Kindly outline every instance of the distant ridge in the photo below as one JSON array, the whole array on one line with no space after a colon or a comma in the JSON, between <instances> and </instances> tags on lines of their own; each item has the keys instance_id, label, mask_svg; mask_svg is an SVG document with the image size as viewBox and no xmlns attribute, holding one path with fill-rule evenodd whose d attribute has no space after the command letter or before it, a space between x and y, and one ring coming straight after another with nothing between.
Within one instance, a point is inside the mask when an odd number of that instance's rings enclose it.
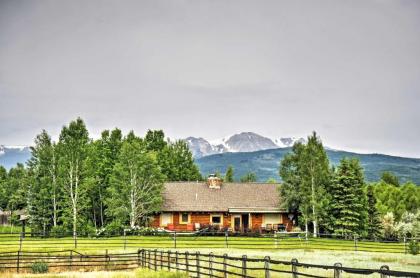
<instances>
[{"instance_id":1,"label":"distant ridge","mask_svg":"<svg viewBox=\"0 0 420 278\"><path fill-rule=\"evenodd\" d=\"M206 175L217 171L224 174L229 165L234 166L235 179L238 179L249 171L255 172L259 181L265 181L270 178L280 179L278 172L280 161L292 148L283 148L264 150L253 152L231 153L224 153L207 156L196 159L198 165L202 174ZM340 160L345 157L351 157L358 158L360 161L365 173L365 177L367 181L378 181L383 171L390 171L397 175L401 182L412 181L420 186L420 159L414 158L408 158L379 154L361 154L343 151L327 149L326 151L331 163L335 165L339 164Z\"/></svg>"}]
</instances>

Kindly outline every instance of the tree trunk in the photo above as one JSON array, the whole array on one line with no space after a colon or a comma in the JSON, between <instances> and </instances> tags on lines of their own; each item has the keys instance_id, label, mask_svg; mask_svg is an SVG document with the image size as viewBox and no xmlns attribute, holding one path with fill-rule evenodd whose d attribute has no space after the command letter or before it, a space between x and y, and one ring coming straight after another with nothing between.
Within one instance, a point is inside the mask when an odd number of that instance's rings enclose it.
<instances>
[{"instance_id":1,"label":"tree trunk","mask_svg":"<svg viewBox=\"0 0 420 278\"><path fill-rule=\"evenodd\" d=\"M315 184L313 175L312 173L311 182L312 200L312 205L313 223L313 231L314 237L317 237L317 218L315 206Z\"/></svg>"}]
</instances>

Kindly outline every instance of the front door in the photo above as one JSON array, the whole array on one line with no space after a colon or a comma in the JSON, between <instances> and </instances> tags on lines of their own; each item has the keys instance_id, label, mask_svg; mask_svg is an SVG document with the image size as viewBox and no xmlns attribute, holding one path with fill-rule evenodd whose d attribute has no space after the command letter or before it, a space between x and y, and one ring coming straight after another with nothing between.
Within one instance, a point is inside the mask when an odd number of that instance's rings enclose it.
<instances>
[{"instance_id":1,"label":"front door","mask_svg":"<svg viewBox=\"0 0 420 278\"><path fill-rule=\"evenodd\" d=\"M242 214L242 225L243 231L247 231L249 227L249 214Z\"/></svg>"},{"instance_id":2,"label":"front door","mask_svg":"<svg viewBox=\"0 0 420 278\"><path fill-rule=\"evenodd\" d=\"M234 231L240 231L241 227L241 216L234 216Z\"/></svg>"}]
</instances>

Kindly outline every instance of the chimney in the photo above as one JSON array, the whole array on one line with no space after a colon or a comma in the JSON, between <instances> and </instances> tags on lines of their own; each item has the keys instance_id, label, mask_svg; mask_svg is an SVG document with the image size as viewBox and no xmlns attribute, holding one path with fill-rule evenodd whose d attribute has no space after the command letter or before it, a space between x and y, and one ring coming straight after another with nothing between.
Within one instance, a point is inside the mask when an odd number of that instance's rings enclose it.
<instances>
[{"instance_id":1,"label":"chimney","mask_svg":"<svg viewBox=\"0 0 420 278\"><path fill-rule=\"evenodd\" d=\"M209 176L207 180L207 185L208 185L210 189L220 189L222 184L222 179L213 174L209 175Z\"/></svg>"}]
</instances>

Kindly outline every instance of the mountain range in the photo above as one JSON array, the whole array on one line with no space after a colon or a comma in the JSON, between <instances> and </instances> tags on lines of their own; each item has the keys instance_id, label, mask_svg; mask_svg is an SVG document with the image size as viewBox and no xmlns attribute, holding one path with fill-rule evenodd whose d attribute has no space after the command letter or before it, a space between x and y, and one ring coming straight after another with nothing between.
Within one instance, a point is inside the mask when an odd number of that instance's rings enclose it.
<instances>
[{"instance_id":1,"label":"mountain range","mask_svg":"<svg viewBox=\"0 0 420 278\"><path fill-rule=\"evenodd\" d=\"M272 139L250 132L243 132L224 138L210 141L200 137L189 137L184 139L187 143L192 152L198 166L202 174L206 175L217 172L224 173L229 165L234 166L235 178L237 179L249 172L255 172L259 181L265 181L270 178L274 178L279 181L278 170L280 162L284 155L288 153L295 142L305 142L304 138L287 137ZM371 181L379 180L383 171L390 171L399 177L401 182L412 181L420 186L420 159L400 157L378 154L361 154L339 150L334 150L326 147L326 151L332 165L338 165L341 159L345 157L354 157L359 159L364 169L366 180ZM19 163L25 163L31 156L29 147L25 146L8 146L0 145L0 164L7 169L9 169Z\"/></svg>"},{"instance_id":2,"label":"mountain range","mask_svg":"<svg viewBox=\"0 0 420 278\"><path fill-rule=\"evenodd\" d=\"M253 152L263 150L280 148L291 147L296 142L305 142L304 138L287 137L275 139L271 139L252 132L243 132L225 138L209 141L201 137L189 137L185 139L195 158L199 158L214 154L230 152Z\"/></svg>"}]
</instances>

